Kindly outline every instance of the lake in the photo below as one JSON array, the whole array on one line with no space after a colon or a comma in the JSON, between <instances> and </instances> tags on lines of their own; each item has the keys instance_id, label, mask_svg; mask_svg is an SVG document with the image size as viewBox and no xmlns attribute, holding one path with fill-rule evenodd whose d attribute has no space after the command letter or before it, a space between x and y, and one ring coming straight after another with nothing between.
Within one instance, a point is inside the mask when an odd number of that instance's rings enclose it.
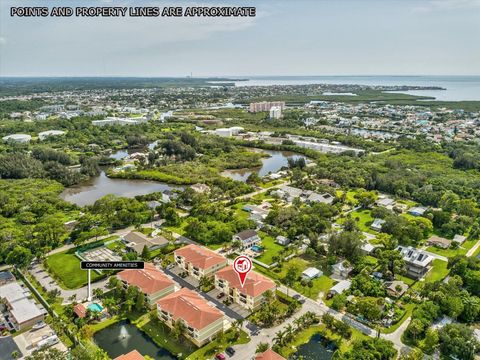
<instances>
[{"instance_id":1,"label":"lake","mask_svg":"<svg viewBox=\"0 0 480 360\"><path fill-rule=\"evenodd\" d=\"M326 349L332 346L323 336L319 334L315 334L310 338L309 342L298 347L296 354L291 359L296 359L301 355L303 360L328 360L332 359L334 351Z\"/></svg>"},{"instance_id":2,"label":"lake","mask_svg":"<svg viewBox=\"0 0 480 360\"><path fill-rule=\"evenodd\" d=\"M266 76L262 77L251 77L246 81L236 81L234 86L261 86L284 85L332 84L347 84L377 86L433 86L445 88L447 90L423 90L401 91L403 93L425 96L434 96L436 100L449 101L455 101L480 100L480 76Z\"/></svg>"},{"instance_id":3,"label":"lake","mask_svg":"<svg viewBox=\"0 0 480 360\"><path fill-rule=\"evenodd\" d=\"M262 158L262 167L242 169L226 170L221 173L221 175L231 178L235 180L245 182L250 174L254 171L258 173L260 177L267 175L269 173L274 173L278 171L283 167L288 167L288 159L292 159L296 160L300 158L307 160L306 156L294 152L284 151L276 151L259 149L255 149L253 151L262 152L267 154L271 156L267 158Z\"/></svg>"},{"instance_id":4,"label":"lake","mask_svg":"<svg viewBox=\"0 0 480 360\"><path fill-rule=\"evenodd\" d=\"M156 360L173 360L177 358L167 350L159 347L144 333L135 326L125 321L121 321L106 328L94 334L94 342L101 348L107 352L110 358L115 358L123 354L125 354L133 350L137 350L143 355L147 355Z\"/></svg>"},{"instance_id":5,"label":"lake","mask_svg":"<svg viewBox=\"0 0 480 360\"><path fill-rule=\"evenodd\" d=\"M99 176L93 177L85 182L67 188L59 195L62 199L76 204L80 206L91 205L97 200L106 195L111 194L119 196L131 198L138 195L143 195L155 192L161 192L168 189L175 189L181 187L171 186L165 183L143 180L116 179L108 178L103 170Z\"/></svg>"}]
</instances>

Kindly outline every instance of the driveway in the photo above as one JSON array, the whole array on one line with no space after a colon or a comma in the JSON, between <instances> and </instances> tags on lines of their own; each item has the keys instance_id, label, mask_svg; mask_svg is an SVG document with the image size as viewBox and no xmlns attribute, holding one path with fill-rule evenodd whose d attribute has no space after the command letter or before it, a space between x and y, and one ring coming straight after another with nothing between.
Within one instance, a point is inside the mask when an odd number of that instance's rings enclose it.
<instances>
[{"instance_id":1,"label":"driveway","mask_svg":"<svg viewBox=\"0 0 480 360\"><path fill-rule=\"evenodd\" d=\"M177 275L174 269L171 270L164 268L162 270L181 286L187 288L196 292L206 299L208 301L212 303L219 309L224 312L226 316L234 320L244 319L244 316L240 313L227 306L221 301L215 298L217 296L213 296L200 290L185 279Z\"/></svg>"}]
</instances>

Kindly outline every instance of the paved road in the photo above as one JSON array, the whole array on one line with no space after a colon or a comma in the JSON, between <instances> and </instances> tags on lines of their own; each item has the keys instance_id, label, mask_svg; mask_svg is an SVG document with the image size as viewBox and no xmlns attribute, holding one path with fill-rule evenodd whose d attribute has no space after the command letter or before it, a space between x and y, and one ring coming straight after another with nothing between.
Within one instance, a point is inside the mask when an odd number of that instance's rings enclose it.
<instances>
[{"instance_id":1,"label":"paved road","mask_svg":"<svg viewBox=\"0 0 480 360\"><path fill-rule=\"evenodd\" d=\"M196 292L209 301L226 314L230 318L235 320L244 319L244 317L227 306L217 299L206 293L197 288L173 272L165 268L161 268L165 273L170 276L182 287L187 288Z\"/></svg>"},{"instance_id":2,"label":"paved road","mask_svg":"<svg viewBox=\"0 0 480 360\"><path fill-rule=\"evenodd\" d=\"M480 246L480 239L466 254L467 258L468 257L474 256L473 255Z\"/></svg>"},{"instance_id":3,"label":"paved road","mask_svg":"<svg viewBox=\"0 0 480 360\"><path fill-rule=\"evenodd\" d=\"M239 359L237 360L250 359L254 357L256 348L259 343L267 343L272 344L276 333L284 330L289 324L293 325L293 321L309 311L321 316L327 312L337 319L346 323L367 335L376 338L377 332L365 325L344 314L336 311L328 307L321 301L315 301L309 298L303 296L292 289L288 289L289 296L299 297L305 301L300 310L290 318L281 324L271 328L260 330L258 334L254 335L250 334L251 340L248 344L237 345L233 346L236 352L232 359ZM401 335L410 321L409 317L396 331L390 334L380 334L380 337L392 341L395 347L399 351L404 351L410 348L401 342ZM282 285L277 289L285 293L288 291L286 287ZM245 325L248 327L248 323Z\"/></svg>"}]
</instances>

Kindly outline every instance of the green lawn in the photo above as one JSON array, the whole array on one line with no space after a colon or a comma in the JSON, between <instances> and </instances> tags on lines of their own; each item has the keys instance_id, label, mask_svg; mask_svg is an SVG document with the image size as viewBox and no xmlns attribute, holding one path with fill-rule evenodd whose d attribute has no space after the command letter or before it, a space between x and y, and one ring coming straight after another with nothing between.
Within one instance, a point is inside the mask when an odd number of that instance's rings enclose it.
<instances>
[{"instance_id":1,"label":"green lawn","mask_svg":"<svg viewBox=\"0 0 480 360\"><path fill-rule=\"evenodd\" d=\"M136 326L152 339L157 345L167 350L181 359L184 359L196 349L194 345L183 337L176 339L172 336L170 329L156 318L151 318L150 314L146 314L133 322ZM139 349L140 353L141 349Z\"/></svg>"},{"instance_id":2,"label":"green lawn","mask_svg":"<svg viewBox=\"0 0 480 360\"><path fill-rule=\"evenodd\" d=\"M408 277L397 274L395 276L396 281L397 280L402 281L406 284L410 286L411 286L417 281Z\"/></svg>"},{"instance_id":3,"label":"green lawn","mask_svg":"<svg viewBox=\"0 0 480 360\"><path fill-rule=\"evenodd\" d=\"M443 279L448 275L449 271L447 268L448 263L444 261L438 259L434 259L432 263L432 268L427 274L425 278L425 282L435 282Z\"/></svg>"},{"instance_id":4,"label":"green lawn","mask_svg":"<svg viewBox=\"0 0 480 360\"><path fill-rule=\"evenodd\" d=\"M434 259L432 263L432 267L425 277L425 281L417 281L412 287L412 289L418 290L422 288L422 283L427 282L434 282L439 281L443 279L448 275L449 271L447 268L448 263L444 261L438 259Z\"/></svg>"},{"instance_id":5,"label":"green lawn","mask_svg":"<svg viewBox=\"0 0 480 360\"><path fill-rule=\"evenodd\" d=\"M283 264L282 268L278 272L278 268L271 270L265 269L264 267L257 265L255 267L255 271L260 272L275 280L282 280L285 276L289 268L293 266L297 267L301 273L307 268L316 265L304 259L298 257L294 257ZM302 294L313 299L317 299L320 292L327 292L336 282L327 276L323 275L312 281L313 285L312 288L302 285L300 281L297 281L292 288Z\"/></svg>"},{"instance_id":6,"label":"green lawn","mask_svg":"<svg viewBox=\"0 0 480 360\"><path fill-rule=\"evenodd\" d=\"M186 234L185 233L185 230L184 230L188 223L187 224L186 218L181 218L181 222L179 225L175 226L163 226L163 229L182 235Z\"/></svg>"},{"instance_id":7,"label":"green lawn","mask_svg":"<svg viewBox=\"0 0 480 360\"><path fill-rule=\"evenodd\" d=\"M346 200L354 205L358 205L358 201L355 197L358 191L356 190L348 190L346 196ZM336 192L336 196L340 198L343 194L345 192L341 190L337 190Z\"/></svg>"},{"instance_id":8,"label":"green lawn","mask_svg":"<svg viewBox=\"0 0 480 360\"><path fill-rule=\"evenodd\" d=\"M244 331L240 330L240 336L235 340L235 332L231 330L225 333L222 338L218 339L218 338L199 349L188 356L187 360L203 360L212 359L216 353L220 353L224 352L227 347L238 344L247 344L250 340L249 336Z\"/></svg>"},{"instance_id":9,"label":"green lawn","mask_svg":"<svg viewBox=\"0 0 480 360\"><path fill-rule=\"evenodd\" d=\"M323 275L317 278L312 281L313 285L312 288L302 285L301 282L296 282L292 288L297 291L306 296L315 300L318 298L320 292L326 293L336 282L328 276Z\"/></svg>"},{"instance_id":10,"label":"green lawn","mask_svg":"<svg viewBox=\"0 0 480 360\"><path fill-rule=\"evenodd\" d=\"M84 286L88 281L88 271L80 269L80 260L75 256L74 251L76 250L69 250L67 251L49 256L46 261L50 272L56 280L58 280L60 286L65 289L75 289ZM96 271L91 271L91 278L92 282L104 277L103 275L99 275Z\"/></svg>"},{"instance_id":11,"label":"green lawn","mask_svg":"<svg viewBox=\"0 0 480 360\"><path fill-rule=\"evenodd\" d=\"M460 246L456 249L443 249L433 246L428 247L427 250L433 253L447 257L453 257L457 255L465 255L475 244L478 240L479 239L474 239L476 240L468 240L466 241Z\"/></svg>"},{"instance_id":12,"label":"green lawn","mask_svg":"<svg viewBox=\"0 0 480 360\"><path fill-rule=\"evenodd\" d=\"M352 219L358 219L357 223L358 227L361 231L375 234L379 233L370 228L370 226L374 219L371 214L371 210L367 209L359 209L361 210L356 210L348 214L349 215L350 215ZM342 224L345 220L345 218L339 218L337 221L338 224Z\"/></svg>"},{"instance_id":13,"label":"green lawn","mask_svg":"<svg viewBox=\"0 0 480 360\"><path fill-rule=\"evenodd\" d=\"M264 252L260 256L255 259L269 265L274 262L273 259L274 256L279 256L281 251L287 248L276 243L274 238L262 232L259 232L259 236L260 236L262 240L261 245L264 249Z\"/></svg>"}]
</instances>

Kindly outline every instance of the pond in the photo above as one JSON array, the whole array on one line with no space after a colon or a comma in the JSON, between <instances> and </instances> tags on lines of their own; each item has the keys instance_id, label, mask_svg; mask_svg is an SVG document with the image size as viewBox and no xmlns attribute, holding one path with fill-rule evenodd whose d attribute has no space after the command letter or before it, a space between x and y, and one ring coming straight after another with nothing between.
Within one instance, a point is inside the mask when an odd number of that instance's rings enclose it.
<instances>
[{"instance_id":1,"label":"pond","mask_svg":"<svg viewBox=\"0 0 480 360\"><path fill-rule=\"evenodd\" d=\"M144 333L135 326L125 321L121 321L102 330L94 334L94 342L101 348L107 352L110 358L115 358L123 354L125 354L133 350L137 350L143 355L147 355L156 360L173 360L177 358L167 350L159 347Z\"/></svg>"},{"instance_id":2,"label":"pond","mask_svg":"<svg viewBox=\"0 0 480 360\"><path fill-rule=\"evenodd\" d=\"M133 197L139 195L143 195L155 192L161 192L165 190L179 188L181 187L171 186L167 184L159 182L143 180L115 179L107 177L103 170L99 176L93 177L85 182L66 188L60 195L62 199L76 204L80 206L90 205L103 196L110 194L126 197Z\"/></svg>"},{"instance_id":3,"label":"pond","mask_svg":"<svg viewBox=\"0 0 480 360\"><path fill-rule=\"evenodd\" d=\"M145 148L127 148L119 150L110 154L109 157L110 157L116 160L121 160L132 154L136 152L145 152L148 150L153 150L156 146L158 144L158 140L148 144Z\"/></svg>"},{"instance_id":4,"label":"pond","mask_svg":"<svg viewBox=\"0 0 480 360\"><path fill-rule=\"evenodd\" d=\"M260 177L267 175L269 173L274 173L278 171L283 167L288 167L288 159L292 159L297 160L300 158L304 158L308 162L306 156L294 152L284 151L277 151L258 149L253 149L254 151L266 153L266 154L271 155L267 158L262 158L262 166L257 168L238 169L232 170L227 170L222 172L221 175L231 178L234 180L245 182L249 176L253 171L258 172Z\"/></svg>"},{"instance_id":5,"label":"pond","mask_svg":"<svg viewBox=\"0 0 480 360\"><path fill-rule=\"evenodd\" d=\"M333 355L336 348L334 344L320 334L316 333L318 334L313 335L308 342L298 347L297 351L295 355L293 355L292 359L297 359L301 356L302 360L329 360L333 358Z\"/></svg>"}]
</instances>

